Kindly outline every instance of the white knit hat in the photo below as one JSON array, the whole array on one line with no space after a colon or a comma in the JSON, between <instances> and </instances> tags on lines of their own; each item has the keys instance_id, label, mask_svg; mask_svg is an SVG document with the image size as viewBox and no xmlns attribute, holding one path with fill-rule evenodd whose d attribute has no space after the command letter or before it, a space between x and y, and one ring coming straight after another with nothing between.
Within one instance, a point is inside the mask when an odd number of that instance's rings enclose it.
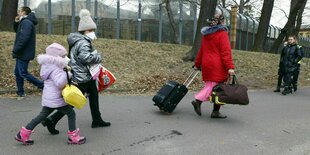
<instances>
[{"instance_id":1,"label":"white knit hat","mask_svg":"<svg viewBox=\"0 0 310 155\"><path fill-rule=\"evenodd\" d=\"M92 20L90 12L86 9L82 9L79 14L80 19L78 29L78 31L82 31L91 30L97 29L97 27L94 21Z\"/></svg>"}]
</instances>

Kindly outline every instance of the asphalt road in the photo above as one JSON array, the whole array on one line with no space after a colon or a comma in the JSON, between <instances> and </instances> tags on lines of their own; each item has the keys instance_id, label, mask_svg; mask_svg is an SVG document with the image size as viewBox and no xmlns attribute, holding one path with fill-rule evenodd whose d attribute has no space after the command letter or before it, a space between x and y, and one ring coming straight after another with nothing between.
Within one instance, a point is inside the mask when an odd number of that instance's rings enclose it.
<instances>
[{"instance_id":1,"label":"asphalt road","mask_svg":"<svg viewBox=\"0 0 310 155\"><path fill-rule=\"evenodd\" d=\"M106 128L91 129L91 118L88 104L82 110L76 110L77 118L77 125L81 130L81 134L87 137L87 142L82 145L67 145L66 141L67 121L66 116L60 121L57 127L60 131L60 135L50 135L46 129L42 125L38 125L35 129L31 137L36 143L31 146L24 146L14 140L14 138L20 127L26 125L41 109L40 96L27 96L24 100L20 101L10 98L0 98L0 154L3 155L310 155L310 88L298 90L297 93L284 96L278 93L274 93L270 90L249 91L250 104L246 106L230 105L225 105L220 111L229 117L223 120L211 119L210 116L212 106L209 102L202 105L203 115L200 117L196 115L190 102L193 98L193 93L189 93L181 102L175 111L172 115L167 115L159 112L158 108L152 105L151 96L120 96L114 95L104 96L100 96L100 107L104 120L111 121L112 125Z\"/></svg>"}]
</instances>

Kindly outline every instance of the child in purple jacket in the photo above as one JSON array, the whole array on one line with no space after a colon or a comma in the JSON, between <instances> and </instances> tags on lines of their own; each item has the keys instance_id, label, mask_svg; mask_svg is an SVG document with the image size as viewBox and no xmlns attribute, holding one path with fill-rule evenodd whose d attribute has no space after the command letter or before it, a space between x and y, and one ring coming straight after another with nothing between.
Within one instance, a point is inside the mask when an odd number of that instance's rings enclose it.
<instances>
[{"instance_id":1,"label":"child in purple jacket","mask_svg":"<svg viewBox=\"0 0 310 155\"><path fill-rule=\"evenodd\" d=\"M42 97L42 108L41 112L24 127L22 127L15 137L16 140L23 143L25 145L31 145L34 141L30 137L33 130L37 125L56 109L60 112L65 113L68 117L68 124L69 128L68 135L68 144L82 144L86 142L86 138L80 136L78 127L76 129L75 116L75 112L72 107L67 104L64 100L61 93L63 89L67 83L67 75L63 68L69 69L68 64L68 60L66 59L67 51L61 44L53 43L46 48L46 54L40 54L37 58L38 62L41 66L40 75L44 81L44 85Z\"/></svg>"}]
</instances>

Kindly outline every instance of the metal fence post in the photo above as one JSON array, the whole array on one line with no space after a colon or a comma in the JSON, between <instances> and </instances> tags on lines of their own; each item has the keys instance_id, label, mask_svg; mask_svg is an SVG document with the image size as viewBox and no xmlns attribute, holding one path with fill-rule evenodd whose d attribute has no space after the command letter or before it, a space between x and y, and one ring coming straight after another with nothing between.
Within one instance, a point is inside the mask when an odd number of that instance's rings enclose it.
<instances>
[{"instance_id":1,"label":"metal fence post","mask_svg":"<svg viewBox=\"0 0 310 155\"><path fill-rule=\"evenodd\" d=\"M182 20L183 16L183 0L180 0L179 3L179 8L180 12L179 19L179 44L181 45L182 44L182 40L183 26L183 18Z\"/></svg>"},{"instance_id":2,"label":"metal fence post","mask_svg":"<svg viewBox=\"0 0 310 155\"><path fill-rule=\"evenodd\" d=\"M137 37L138 41L141 41L141 20L142 22L141 15L141 11L142 5L141 4L141 0L139 0L138 13L137 26L138 26L137 31Z\"/></svg>"},{"instance_id":3,"label":"metal fence post","mask_svg":"<svg viewBox=\"0 0 310 155\"><path fill-rule=\"evenodd\" d=\"M2 12L2 10L3 0L0 0L0 15ZM0 17L1 20L1 15Z\"/></svg>"},{"instance_id":4,"label":"metal fence post","mask_svg":"<svg viewBox=\"0 0 310 155\"><path fill-rule=\"evenodd\" d=\"M264 44L267 44L265 51L269 51L270 49L270 43L271 31L271 27L269 24L267 34L266 43Z\"/></svg>"},{"instance_id":5,"label":"metal fence post","mask_svg":"<svg viewBox=\"0 0 310 155\"><path fill-rule=\"evenodd\" d=\"M274 39L276 39L276 27L274 26L273 25L274 29Z\"/></svg>"},{"instance_id":6,"label":"metal fence post","mask_svg":"<svg viewBox=\"0 0 310 155\"><path fill-rule=\"evenodd\" d=\"M28 6L28 1L26 0L24 0L24 6Z\"/></svg>"},{"instance_id":7,"label":"metal fence post","mask_svg":"<svg viewBox=\"0 0 310 155\"><path fill-rule=\"evenodd\" d=\"M90 0L86 0L85 4L86 2L86 9L90 11L91 7L91 5L90 7L91 3Z\"/></svg>"},{"instance_id":8,"label":"metal fence post","mask_svg":"<svg viewBox=\"0 0 310 155\"><path fill-rule=\"evenodd\" d=\"M193 8L193 11L194 15L193 13L194 18L194 22L193 20L194 23L193 34L193 44L195 40L195 37L197 29L197 5L196 4L192 4Z\"/></svg>"},{"instance_id":9,"label":"metal fence post","mask_svg":"<svg viewBox=\"0 0 310 155\"><path fill-rule=\"evenodd\" d=\"M246 43L245 41L246 45L246 50L248 50L249 34L249 30L248 32L249 28L249 20L247 16L245 16L246 20L246 24L247 28L246 33Z\"/></svg>"},{"instance_id":10,"label":"metal fence post","mask_svg":"<svg viewBox=\"0 0 310 155\"><path fill-rule=\"evenodd\" d=\"M95 0L94 13L94 19L96 23L97 27L98 25L98 18L99 20L98 15L98 0ZM96 28L96 33L98 31ZM87 0L89 1L91 0Z\"/></svg>"},{"instance_id":11,"label":"metal fence post","mask_svg":"<svg viewBox=\"0 0 310 155\"><path fill-rule=\"evenodd\" d=\"M256 32L255 31L255 24L256 26L255 20L251 18L251 19L253 22L252 35L252 49L254 45Z\"/></svg>"},{"instance_id":12,"label":"metal fence post","mask_svg":"<svg viewBox=\"0 0 310 155\"><path fill-rule=\"evenodd\" d=\"M71 22L71 32L75 32L75 0L72 0L72 6L71 11L72 15Z\"/></svg>"},{"instance_id":13,"label":"metal fence post","mask_svg":"<svg viewBox=\"0 0 310 155\"><path fill-rule=\"evenodd\" d=\"M120 39L120 0L117 0L117 12L116 27L116 39Z\"/></svg>"},{"instance_id":14,"label":"metal fence post","mask_svg":"<svg viewBox=\"0 0 310 155\"><path fill-rule=\"evenodd\" d=\"M237 15L239 15L240 19L239 17L240 21L239 24L239 42L238 47L239 45L238 49L241 50L242 48L241 44L242 42L242 17L238 12ZM238 35L238 32L237 33Z\"/></svg>"},{"instance_id":15,"label":"metal fence post","mask_svg":"<svg viewBox=\"0 0 310 155\"><path fill-rule=\"evenodd\" d=\"M161 4L160 0L158 1L160 2L159 7L159 36L158 34L159 38L158 36L158 42L161 43L162 43L162 27L163 23L162 18L162 2Z\"/></svg>"},{"instance_id":16,"label":"metal fence post","mask_svg":"<svg viewBox=\"0 0 310 155\"><path fill-rule=\"evenodd\" d=\"M51 4L51 0L48 0L48 34L50 35L52 32L52 20L51 16L52 16Z\"/></svg>"}]
</instances>

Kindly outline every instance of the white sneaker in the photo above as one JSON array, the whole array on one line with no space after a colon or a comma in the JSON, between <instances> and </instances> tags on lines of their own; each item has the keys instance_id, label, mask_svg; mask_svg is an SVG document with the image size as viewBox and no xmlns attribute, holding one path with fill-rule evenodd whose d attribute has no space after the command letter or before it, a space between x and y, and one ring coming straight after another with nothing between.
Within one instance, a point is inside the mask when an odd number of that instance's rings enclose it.
<instances>
[{"instance_id":1,"label":"white sneaker","mask_svg":"<svg viewBox=\"0 0 310 155\"><path fill-rule=\"evenodd\" d=\"M17 100L23 100L24 99L26 95L18 95Z\"/></svg>"}]
</instances>

